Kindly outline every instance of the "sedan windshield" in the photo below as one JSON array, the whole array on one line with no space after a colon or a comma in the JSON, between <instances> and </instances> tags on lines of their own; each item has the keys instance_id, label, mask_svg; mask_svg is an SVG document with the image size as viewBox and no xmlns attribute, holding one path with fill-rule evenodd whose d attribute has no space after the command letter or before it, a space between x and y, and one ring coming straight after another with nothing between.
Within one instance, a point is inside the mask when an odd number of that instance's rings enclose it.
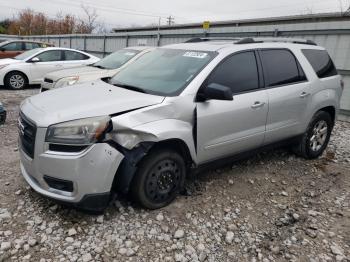
<instances>
[{"instance_id":1,"label":"sedan windshield","mask_svg":"<svg viewBox=\"0 0 350 262\"><path fill-rule=\"evenodd\" d=\"M205 66L215 57L216 53L214 52L181 50L160 48L150 52L142 56L137 60L125 68L111 79L110 83L114 85L146 93L164 96L175 96L181 93L182 91Z\"/></svg>"},{"instance_id":2,"label":"sedan windshield","mask_svg":"<svg viewBox=\"0 0 350 262\"><path fill-rule=\"evenodd\" d=\"M137 55L140 51L129 49L124 49L113 53L94 64L92 65L94 66L103 69L116 69L120 67Z\"/></svg>"},{"instance_id":3,"label":"sedan windshield","mask_svg":"<svg viewBox=\"0 0 350 262\"><path fill-rule=\"evenodd\" d=\"M34 55L43 49L41 48L36 48L38 49L33 49L25 52L15 57L14 58L14 59L19 60L25 60Z\"/></svg>"}]
</instances>

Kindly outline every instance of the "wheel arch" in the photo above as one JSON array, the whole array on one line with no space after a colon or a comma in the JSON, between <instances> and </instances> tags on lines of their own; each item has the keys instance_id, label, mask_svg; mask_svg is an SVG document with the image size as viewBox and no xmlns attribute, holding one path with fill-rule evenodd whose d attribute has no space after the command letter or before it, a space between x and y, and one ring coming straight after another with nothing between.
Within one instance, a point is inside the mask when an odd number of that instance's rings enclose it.
<instances>
[{"instance_id":1,"label":"wheel arch","mask_svg":"<svg viewBox=\"0 0 350 262\"><path fill-rule=\"evenodd\" d=\"M8 72L4 75L4 80L3 78L4 83L4 85L9 74L13 73L17 73L16 72L21 74L25 77L26 83L27 84L29 84L29 76L28 78L27 74L20 70L15 69L13 70L12 70Z\"/></svg>"},{"instance_id":2,"label":"wheel arch","mask_svg":"<svg viewBox=\"0 0 350 262\"><path fill-rule=\"evenodd\" d=\"M123 148L115 143L114 142L114 147L115 147L124 154L124 158L122 162L118 168L113 182L112 188L117 191L124 193L128 193L136 172L138 167L139 162L147 155L155 150L164 149L169 149L174 151L181 155L184 159L188 170L189 170L194 162L191 155L190 150L187 145L183 140L177 138L173 138L155 142L142 142L130 150Z\"/></svg>"},{"instance_id":3,"label":"wheel arch","mask_svg":"<svg viewBox=\"0 0 350 262\"><path fill-rule=\"evenodd\" d=\"M316 113L322 111L326 112L327 113L331 116L333 123L335 123L336 119L336 108L333 106L327 106L325 107L324 107L318 110Z\"/></svg>"}]
</instances>

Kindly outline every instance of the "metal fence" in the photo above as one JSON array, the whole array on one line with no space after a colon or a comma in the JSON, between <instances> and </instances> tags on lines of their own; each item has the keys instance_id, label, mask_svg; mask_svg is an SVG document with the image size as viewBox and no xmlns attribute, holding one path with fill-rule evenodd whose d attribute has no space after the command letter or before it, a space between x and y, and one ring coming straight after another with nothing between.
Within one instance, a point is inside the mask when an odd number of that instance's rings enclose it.
<instances>
[{"instance_id":1,"label":"metal fence","mask_svg":"<svg viewBox=\"0 0 350 262\"><path fill-rule=\"evenodd\" d=\"M95 34L87 35L64 35L42 36L35 36L21 37L27 39L45 41L61 47L67 47L82 50L101 57L118 50L126 47L142 45L155 46L163 46L168 44L179 43L195 37L225 37L272 36L306 38L315 41L318 45L323 46L328 50L345 82L345 88L341 103L342 113L350 115L350 17L337 13L330 14L297 16L250 20L213 23L210 29L206 31L201 27L201 24L192 24L158 28L154 27L150 27L122 29L116 29L114 33L102 35Z\"/></svg>"}]
</instances>

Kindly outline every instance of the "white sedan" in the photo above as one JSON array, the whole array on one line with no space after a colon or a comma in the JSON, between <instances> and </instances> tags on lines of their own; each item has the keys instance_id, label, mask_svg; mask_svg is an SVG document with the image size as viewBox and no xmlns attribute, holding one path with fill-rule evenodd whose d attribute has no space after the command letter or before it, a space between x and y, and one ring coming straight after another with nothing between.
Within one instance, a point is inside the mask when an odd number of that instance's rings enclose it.
<instances>
[{"instance_id":1,"label":"white sedan","mask_svg":"<svg viewBox=\"0 0 350 262\"><path fill-rule=\"evenodd\" d=\"M135 47L128 47L115 52L107 56L96 63L92 64L88 66L83 66L78 68L68 69L53 72L46 75L41 85L41 92L76 84L90 81L94 81L100 79L106 79L110 78L120 71L120 70L139 58L141 56L149 52L154 49L154 47L140 46Z\"/></svg>"},{"instance_id":2,"label":"white sedan","mask_svg":"<svg viewBox=\"0 0 350 262\"><path fill-rule=\"evenodd\" d=\"M46 74L55 71L63 69L77 67L94 63L100 60L100 59L87 53L81 51L64 48L48 47L50 48L40 48L31 50L19 55L12 59L0 59L0 86L4 85L7 87L14 89L19 89L23 88L27 85L36 84L40 84Z\"/></svg>"}]
</instances>

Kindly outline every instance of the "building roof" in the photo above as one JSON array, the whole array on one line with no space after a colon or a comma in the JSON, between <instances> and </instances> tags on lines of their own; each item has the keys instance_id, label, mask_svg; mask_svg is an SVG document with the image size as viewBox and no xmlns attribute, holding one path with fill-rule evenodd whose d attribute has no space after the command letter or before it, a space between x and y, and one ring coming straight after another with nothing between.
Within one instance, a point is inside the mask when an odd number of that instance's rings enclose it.
<instances>
[{"instance_id":1,"label":"building roof","mask_svg":"<svg viewBox=\"0 0 350 262\"><path fill-rule=\"evenodd\" d=\"M220 26L220 27L227 26L238 26L257 25L255 24L264 25L269 25L279 23L285 24L292 23L298 23L335 21L350 21L350 12L346 12L342 13L338 12L334 12L330 13L325 13L313 14L301 15L287 16L275 17L263 18L249 19L237 20L219 21L215 21L211 22L211 27L215 27ZM137 27L117 28L113 29L113 32L118 33L125 32L142 31L157 30L159 26L147 26L143 27ZM161 30L182 29L201 28L203 23L190 23L188 24L181 24L169 26L161 26L160 28Z\"/></svg>"}]
</instances>

